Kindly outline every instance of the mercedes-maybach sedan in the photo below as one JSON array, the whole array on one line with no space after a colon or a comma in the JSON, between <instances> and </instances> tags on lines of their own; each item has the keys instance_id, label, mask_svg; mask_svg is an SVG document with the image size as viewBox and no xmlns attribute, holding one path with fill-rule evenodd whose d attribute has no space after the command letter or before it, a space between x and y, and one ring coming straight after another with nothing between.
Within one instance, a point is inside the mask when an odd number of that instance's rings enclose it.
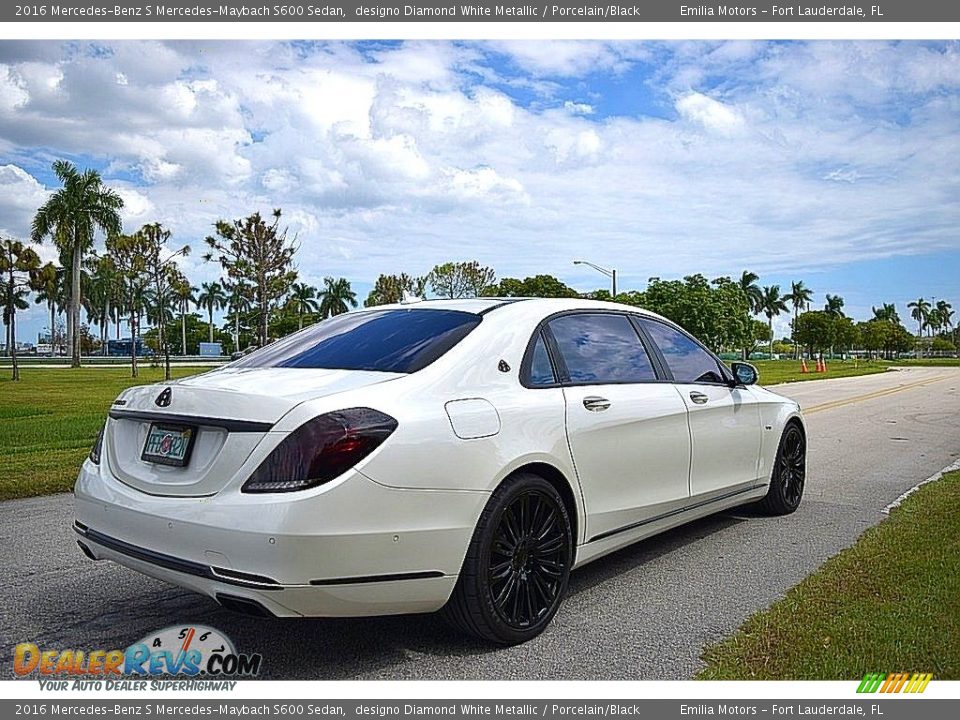
<instances>
[{"instance_id":1,"label":"mercedes-maybach sedan","mask_svg":"<svg viewBox=\"0 0 960 720\"><path fill-rule=\"evenodd\" d=\"M76 531L81 549L92 559L107 559L212 597L226 608L269 616L355 616L441 611L455 626L504 645L521 642L540 633L558 610L571 570L643 538L710 513L754 501L773 514L792 513L800 504L805 478L806 433L798 404L755 385L756 369L734 362L732 371L687 332L657 315L627 306L581 299L486 299L411 302L356 311L326 320L211 372L170 383L130 388L118 397L76 484Z\"/></svg>"}]
</instances>

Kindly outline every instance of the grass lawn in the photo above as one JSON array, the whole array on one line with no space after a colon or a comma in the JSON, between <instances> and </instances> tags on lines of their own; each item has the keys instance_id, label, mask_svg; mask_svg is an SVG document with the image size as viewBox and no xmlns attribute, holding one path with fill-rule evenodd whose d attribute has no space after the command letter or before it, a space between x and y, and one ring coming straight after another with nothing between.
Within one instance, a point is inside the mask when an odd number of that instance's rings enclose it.
<instances>
[{"instance_id":1,"label":"grass lawn","mask_svg":"<svg viewBox=\"0 0 960 720\"><path fill-rule=\"evenodd\" d=\"M4 448L0 460L0 500L49 494L71 490L79 468L90 448L113 400L125 387L162 381L164 372L159 368L141 367L139 379L131 379L129 368L108 368L58 369L22 368L20 382L12 382L7 372L0 379L0 447ZM173 377L182 377L204 371L202 367L172 368Z\"/></svg>"},{"instance_id":2,"label":"grass lawn","mask_svg":"<svg viewBox=\"0 0 960 720\"><path fill-rule=\"evenodd\" d=\"M815 373L816 361L807 363L809 372L805 374L801 372L801 362L797 360L762 360L752 362L757 367L760 376L759 383L763 385L771 385L779 383L841 377L846 377L886 372L893 364L879 361L851 360L843 361L839 360L827 361L828 373Z\"/></svg>"},{"instance_id":3,"label":"grass lawn","mask_svg":"<svg viewBox=\"0 0 960 720\"><path fill-rule=\"evenodd\" d=\"M707 649L703 657L709 666L698 676L703 679L860 679L868 672L930 672L939 679L960 679L960 512L960 471L922 487L891 513L890 518L866 531L855 545L835 556L768 610L752 616L733 637Z\"/></svg>"}]
</instances>

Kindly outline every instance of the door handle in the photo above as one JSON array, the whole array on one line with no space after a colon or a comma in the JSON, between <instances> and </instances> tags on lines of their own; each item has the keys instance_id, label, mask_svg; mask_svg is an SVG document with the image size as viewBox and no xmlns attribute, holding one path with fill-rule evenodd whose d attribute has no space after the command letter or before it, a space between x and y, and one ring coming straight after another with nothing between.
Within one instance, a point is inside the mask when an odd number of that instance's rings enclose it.
<instances>
[{"instance_id":1,"label":"door handle","mask_svg":"<svg viewBox=\"0 0 960 720\"><path fill-rule=\"evenodd\" d=\"M583 399L583 406L588 410L595 412L603 411L609 408L611 404L610 401L605 398L597 396L589 396Z\"/></svg>"},{"instance_id":2,"label":"door handle","mask_svg":"<svg viewBox=\"0 0 960 720\"><path fill-rule=\"evenodd\" d=\"M707 403L709 399L707 395L697 391L691 391L689 395L692 401L697 404L703 404Z\"/></svg>"}]
</instances>

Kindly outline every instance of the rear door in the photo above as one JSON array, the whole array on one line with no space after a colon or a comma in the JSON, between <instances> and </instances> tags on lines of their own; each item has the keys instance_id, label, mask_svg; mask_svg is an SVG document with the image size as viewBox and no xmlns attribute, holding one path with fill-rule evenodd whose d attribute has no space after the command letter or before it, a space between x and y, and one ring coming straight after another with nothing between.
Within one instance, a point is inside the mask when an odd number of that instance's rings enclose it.
<instances>
[{"instance_id":1,"label":"rear door","mask_svg":"<svg viewBox=\"0 0 960 720\"><path fill-rule=\"evenodd\" d=\"M759 407L753 394L745 387L731 387L727 382L729 375L715 356L689 335L666 323L649 318L641 318L640 324L661 354L674 382L674 386L688 409L692 444L690 475L690 491L692 497L714 494L721 495L757 481L761 436Z\"/></svg>"},{"instance_id":2,"label":"rear door","mask_svg":"<svg viewBox=\"0 0 960 720\"><path fill-rule=\"evenodd\" d=\"M544 333L554 353L565 398L567 436L582 488L587 515L587 538L596 539L630 527L687 499L690 446L686 406L672 385L659 376L653 359L628 315L618 313L578 312L555 317L547 323Z\"/></svg>"}]
</instances>

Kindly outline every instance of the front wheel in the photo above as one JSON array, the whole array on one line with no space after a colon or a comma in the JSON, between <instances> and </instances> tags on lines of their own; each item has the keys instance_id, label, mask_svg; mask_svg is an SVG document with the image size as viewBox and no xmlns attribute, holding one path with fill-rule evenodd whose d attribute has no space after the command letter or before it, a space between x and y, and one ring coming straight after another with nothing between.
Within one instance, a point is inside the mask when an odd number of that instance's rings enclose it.
<instances>
[{"instance_id":1,"label":"front wheel","mask_svg":"<svg viewBox=\"0 0 960 720\"><path fill-rule=\"evenodd\" d=\"M764 499L760 501L760 506L768 513L774 515L784 515L792 513L799 507L802 497L805 483L806 443L804 432L797 423L791 423L785 429L780 442L775 460L768 492Z\"/></svg>"},{"instance_id":2,"label":"front wheel","mask_svg":"<svg viewBox=\"0 0 960 720\"><path fill-rule=\"evenodd\" d=\"M555 615L567 586L573 555L573 543L570 518L561 497L552 485L537 475L521 473L512 477L494 492L481 516L468 549L456 587L441 614L456 628L486 640L506 645L522 643L541 633Z\"/></svg>"}]
</instances>

